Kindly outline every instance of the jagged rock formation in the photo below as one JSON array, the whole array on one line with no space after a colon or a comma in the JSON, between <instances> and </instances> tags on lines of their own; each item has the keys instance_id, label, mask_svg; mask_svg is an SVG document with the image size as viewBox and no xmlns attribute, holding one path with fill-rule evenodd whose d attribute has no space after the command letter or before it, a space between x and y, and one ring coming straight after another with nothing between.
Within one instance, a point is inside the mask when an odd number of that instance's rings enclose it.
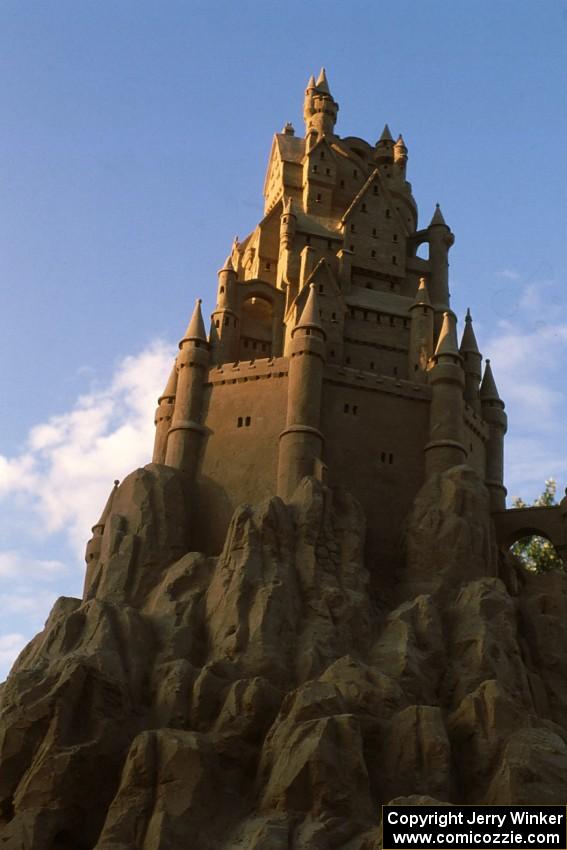
<instances>
[{"instance_id":1,"label":"jagged rock formation","mask_svg":"<svg viewBox=\"0 0 567 850\"><path fill-rule=\"evenodd\" d=\"M380 845L379 804L395 798L475 803L563 803L567 795L567 633L567 575L526 576L497 552L491 527L488 494L471 468L458 466L429 480L419 495L405 533L406 558L401 571L386 563L364 564L365 517L352 497L305 478L288 505L278 498L236 510L220 557L188 552L189 502L184 474L165 466L151 465L130 475L115 492L97 558L89 564L84 599L59 599L42 633L24 650L0 692L0 847L4 850L162 850L191 846L203 850L332 850L369 850Z\"/></svg>"}]
</instances>

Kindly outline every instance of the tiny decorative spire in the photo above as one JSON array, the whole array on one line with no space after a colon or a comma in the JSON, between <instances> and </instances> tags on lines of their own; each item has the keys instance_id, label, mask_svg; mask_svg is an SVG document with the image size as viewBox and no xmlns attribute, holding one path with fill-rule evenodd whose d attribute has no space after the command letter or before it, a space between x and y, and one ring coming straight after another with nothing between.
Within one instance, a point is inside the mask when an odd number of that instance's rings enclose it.
<instances>
[{"instance_id":1,"label":"tiny decorative spire","mask_svg":"<svg viewBox=\"0 0 567 850\"><path fill-rule=\"evenodd\" d=\"M469 307L467 311L465 319L465 326L460 346L460 353L471 353L480 354L477 341L474 332L472 322L472 318Z\"/></svg>"},{"instance_id":2,"label":"tiny decorative spire","mask_svg":"<svg viewBox=\"0 0 567 850\"><path fill-rule=\"evenodd\" d=\"M207 343L207 338L201 310L201 305L202 301L199 297L196 301L193 313L183 339L180 341L179 346L181 348L183 342L194 340Z\"/></svg>"},{"instance_id":3,"label":"tiny decorative spire","mask_svg":"<svg viewBox=\"0 0 567 850\"><path fill-rule=\"evenodd\" d=\"M238 251L240 244L238 235L235 235L232 245L232 252L237 251Z\"/></svg>"},{"instance_id":4,"label":"tiny decorative spire","mask_svg":"<svg viewBox=\"0 0 567 850\"><path fill-rule=\"evenodd\" d=\"M481 401L497 401L502 403L502 400L499 395L493 375L490 363L490 359L486 359L485 364L485 369L483 378L480 389L480 395Z\"/></svg>"},{"instance_id":5,"label":"tiny decorative spire","mask_svg":"<svg viewBox=\"0 0 567 850\"><path fill-rule=\"evenodd\" d=\"M327 94L330 94L330 91L326 74L325 68L322 67L316 82L315 85L318 90Z\"/></svg>"},{"instance_id":6,"label":"tiny decorative spire","mask_svg":"<svg viewBox=\"0 0 567 850\"><path fill-rule=\"evenodd\" d=\"M458 347L456 332L456 326L454 314L447 311L443 315L443 322L434 356L435 359L442 355L449 355L460 358Z\"/></svg>"},{"instance_id":7,"label":"tiny decorative spire","mask_svg":"<svg viewBox=\"0 0 567 850\"><path fill-rule=\"evenodd\" d=\"M389 128L388 124L386 123L380 137L379 142L393 142L393 138Z\"/></svg>"},{"instance_id":8,"label":"tiny decorative spire","mask_svg":"<svg viewBox=\"0 0 567 850\"><path fill-rule=\"evenodd\" d=\"M295 133L294 127L292 123L287 121L282 130L282 133L288 135L292 135L292 137Z\"/></svg>"},{"instance_id":9,"label":"tiny decorative spire","mask_svg":"<svg viewBox=\"0 0 567 850\"><path fill-rule=\"evenodd\" d=\"M325 337L325 332L320 321L320 310L316 284L312 283L309 286L309 293L298 323L294 329L293 333L300 328L312 328L320 331Z\"/></svg>"},{"instance_id":10,"label":"tiny decorative spire","mask_svg":"<svg viewBox=\"0 0 567 850\"><path fill-rule=\"evenodd\" d=\"M447 227L445 220L441 211L440 205L437 202L436 206L435 211L433 215L429 226L441 225Z\"/></svg>"}]
</instances>

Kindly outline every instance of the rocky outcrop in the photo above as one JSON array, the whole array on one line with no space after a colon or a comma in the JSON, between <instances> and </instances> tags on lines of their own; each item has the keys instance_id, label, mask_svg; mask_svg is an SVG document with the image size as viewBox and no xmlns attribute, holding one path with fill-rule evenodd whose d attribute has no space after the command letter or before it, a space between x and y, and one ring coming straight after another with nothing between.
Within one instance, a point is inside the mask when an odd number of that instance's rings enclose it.
<instances>
[{"instance_id":1,"label":"rocky outcrop","mask_svg":"<svg viewBox=\"0 0 567 850\"><path fill-rule=\"evenodd\" d=\"M233 517L222 553L216 558L189 551L190 495L181 472L152 464L128 477L115 492L95 559L89 564L83 599L58 599L42 633L23 651L0 692L0 846L6 850L154 850L191 846L204 850L369 850L380 845L380 804L395 798L397 803L562 803L567 795L567 649L564 625L567 614L567 575L526 576L496 551L485 490L471 470L459 466L427 483L417 500L406 530L407 562L393 575L387 563L374 566L386 578L370 577L363 560L364 516L348 495L305 478L288 505L276 497L259 506L241 506Z\"/></svg>"}]
</instances>

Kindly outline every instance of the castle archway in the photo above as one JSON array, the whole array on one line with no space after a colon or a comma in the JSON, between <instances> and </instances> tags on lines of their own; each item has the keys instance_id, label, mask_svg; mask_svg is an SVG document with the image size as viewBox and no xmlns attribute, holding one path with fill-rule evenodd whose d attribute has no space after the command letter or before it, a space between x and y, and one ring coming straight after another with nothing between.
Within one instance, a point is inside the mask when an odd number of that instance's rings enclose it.
<instances>
[{"instance_id":1,"label":"castle archway","mask_svg":"<svg viewBox=\"0 0 567 850\"><path fill-rule=\"evenodd\" d=\"M497 512L493 514L498 543L501 547L519 554L519 550L523 551L522 559L542 557L549 565L557 559L563 562L563 569L567 562L567 545L565 521L563 513L559 506L547 506L545 507L515 508ZM555 563L555 568L562 568L561 563Z\"/></svg>"}]
</instances>

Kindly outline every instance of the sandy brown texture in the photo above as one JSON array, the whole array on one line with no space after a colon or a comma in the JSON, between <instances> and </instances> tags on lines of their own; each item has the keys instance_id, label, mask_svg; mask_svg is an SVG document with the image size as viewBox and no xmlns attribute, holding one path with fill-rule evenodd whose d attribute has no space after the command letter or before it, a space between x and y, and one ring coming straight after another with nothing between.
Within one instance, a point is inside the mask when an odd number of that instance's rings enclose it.
<instances>
[{"instance_id":1,"label":"sandy brown texture","mask_svg":"<svg viewBox=\"0 0 567 850\"><path fill-rule=\"evenodd\" d=\"M380 845L379 805L392 799L462 803L563 803L567 796L567 575L525 576L498 554L492 532L486 491L471 469L458 466L431 480L420 493L405 533L406 565L394 575L388 563L364 564L365 521L359 506L345 492L332 492L313 479L304 479L288 505L276 497L258 506L242 506L235 512L222 553L214 558L188 551L189 503L184 475L165 466L151 465L130 475L117 490L97 561L89 566L84 599L58 599L43 631L25 648L0 692L0 849L5 850L237 850L370 850Z\"/></svg>"}]
</instances>

